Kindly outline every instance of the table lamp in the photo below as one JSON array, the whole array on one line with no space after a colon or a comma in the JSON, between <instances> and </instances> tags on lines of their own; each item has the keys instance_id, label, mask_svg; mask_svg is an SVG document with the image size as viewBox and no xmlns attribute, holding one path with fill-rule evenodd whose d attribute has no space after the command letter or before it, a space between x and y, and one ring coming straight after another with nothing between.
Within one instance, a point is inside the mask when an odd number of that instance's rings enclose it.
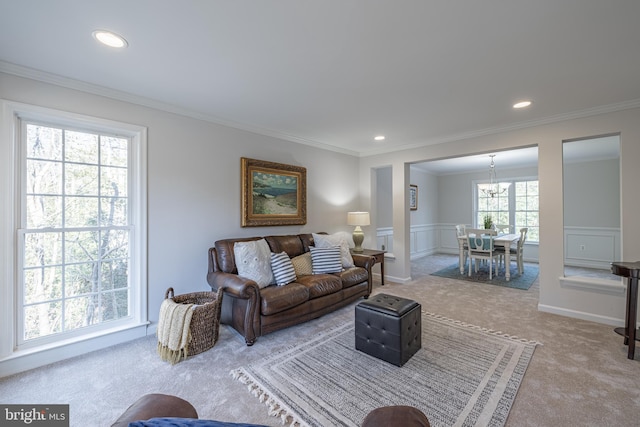
<instances>
[{"instance_id":1,"label":"table lamp","mask_svg":"<svg viewBox=\"0 0 640 427\"><path fill-rule=\"evenodd\" d=\"M364 239L364 234L360 226L366 226L370 224L370 219L369 212L348 212L348 216L347 221L348 225L356 226L352 235L355 246L353 250L355 252L363 252L362 243Z\"/></svg>"}]
</instances>

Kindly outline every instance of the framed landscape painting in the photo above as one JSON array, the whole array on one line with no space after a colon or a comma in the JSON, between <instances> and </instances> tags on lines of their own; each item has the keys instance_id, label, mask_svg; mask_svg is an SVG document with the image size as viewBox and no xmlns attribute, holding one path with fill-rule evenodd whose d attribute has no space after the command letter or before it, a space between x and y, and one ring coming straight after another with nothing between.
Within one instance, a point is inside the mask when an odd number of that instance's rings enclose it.
<instances>
[{"instance_id":1,"label":"framed landscape painting","mask_svg":"<svg viewBox=\"0 0 640 427\"><path fill-rule=\"evenodd\" d=\"M242 216L241 225L245 227L256 226L301 225L306 224L306 168L242 157L241 162L241 170Z\"/></svg>"}]
</instances>

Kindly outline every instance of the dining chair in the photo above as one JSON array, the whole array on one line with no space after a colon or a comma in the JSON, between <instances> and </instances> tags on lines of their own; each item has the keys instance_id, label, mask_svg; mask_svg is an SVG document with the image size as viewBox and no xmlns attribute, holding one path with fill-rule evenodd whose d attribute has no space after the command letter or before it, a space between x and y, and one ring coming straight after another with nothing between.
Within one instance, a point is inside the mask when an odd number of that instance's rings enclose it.
<instances>
[{"instance_id":1,"label":"dining chair","mask_svg":"<svg viewBox=\"0 0 640 427\"><path fill-rule=\"evenodd\" d=\"M524 227L520 229L520 237L515 248L509 248L510 254L515 256L516 261L519 275L524 273L523 251L528 231L528 227ZM496 252L500 253L500 265L503 261L505 256L505 247L496 247ZM505 269L509 267L505 265Z\"/></svg>"},{"instance_id":2,"label":"dining chair","mask_svg":"<svg viewBox=\"0 0 640 427\"><path fill-rule=\"evenodd\" d=\"M511 231L511 226L508 224L494 224L494 226L495 230L499 233L509 234Z\"/></svg>"},{"instance_id":3,"label":"dining chair","mask_svg":"<svg viewBox=\"0 0 640 427\"><path fill-rule=\"evenodd\" d=\"M493 270L495 267L496 277L498 273L498 263L500 254L495 251L493 239L497 234L496 230L492 229L466 229L469 264L468 272L468 276L471 276L471 272L472 264L475 264L475 272L478 273L478 260L484 260L489 261L489 280L491 280L493 275Z\"/></svg>"},{"instance_id":4,"label":"dining chair","mask_svg":"<svg viewBox=\"0 0 640 427\"><path fill-rule=\"evenodd\" d=\"M456 237L458 242L459 248L459 269L461 274L465 273L464 272L464 267L466 264L468 253L467 255L468 248L466 240L466 224L459 224L455 226L456 230Z\"/></svg>"}]
</instances>

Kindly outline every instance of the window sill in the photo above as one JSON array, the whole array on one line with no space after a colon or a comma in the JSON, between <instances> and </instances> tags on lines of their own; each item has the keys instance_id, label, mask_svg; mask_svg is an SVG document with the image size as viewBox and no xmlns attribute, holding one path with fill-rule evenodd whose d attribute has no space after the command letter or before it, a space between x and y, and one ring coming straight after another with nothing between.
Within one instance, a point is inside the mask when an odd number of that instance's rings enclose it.
<instances>
[{"instance_id":1,"label":"window sill","mask_svg":"<svg viewBox=\"0 0 640 427\"><path fill-rule=\"evenodd\" d=\"M128 341L146 336L149 322L143 322L135 324L128 324L108 329L97 331L90 334L27 348L17 350L0 359L0 378L84 354L93 351L102 349Z\"/></svg>"}]
</instances>

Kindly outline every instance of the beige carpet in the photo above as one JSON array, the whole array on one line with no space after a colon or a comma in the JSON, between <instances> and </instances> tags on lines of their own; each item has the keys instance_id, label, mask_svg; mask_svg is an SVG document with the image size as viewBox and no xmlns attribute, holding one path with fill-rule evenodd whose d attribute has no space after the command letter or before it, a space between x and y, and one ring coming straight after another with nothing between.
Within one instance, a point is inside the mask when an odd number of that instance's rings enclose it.
<instances>
[{"instance_id":1,"label":"beige carpet","mask_svg":"<svg viewBox=\"0 0 640 427\"><path fill-rule=\"evenodd\" d=\"M404 285L388 283L383 287L375 285L375 290L419 300L424 310L471 324L540 342L524 377L507 421L506 426L625 426L638 425L637 409L640 405L640 355L634 362L626 358L626 348L610 326L537 312L539 287L537 282L527 291L483 285L431 276L430 273L453 263L458 258L450 256L432 256L412 264L414 281ZM130 404L142 394L154 392L175 394L192 402L202 417L227 421L246 422L277 426L279 422L268 416L263 405L229 376L229 370L257 361L282 348L309 338L327 329L353 320L353 305L322 318L259 338L254 347L246 347L242 338L226 326L222 326L220 339L214 348L173 366L161 361L155 352L156 344L153 336L0 380L0 402L5 403L70 403L71 426L107 426Z\"/></svg>"}]
</instances>

